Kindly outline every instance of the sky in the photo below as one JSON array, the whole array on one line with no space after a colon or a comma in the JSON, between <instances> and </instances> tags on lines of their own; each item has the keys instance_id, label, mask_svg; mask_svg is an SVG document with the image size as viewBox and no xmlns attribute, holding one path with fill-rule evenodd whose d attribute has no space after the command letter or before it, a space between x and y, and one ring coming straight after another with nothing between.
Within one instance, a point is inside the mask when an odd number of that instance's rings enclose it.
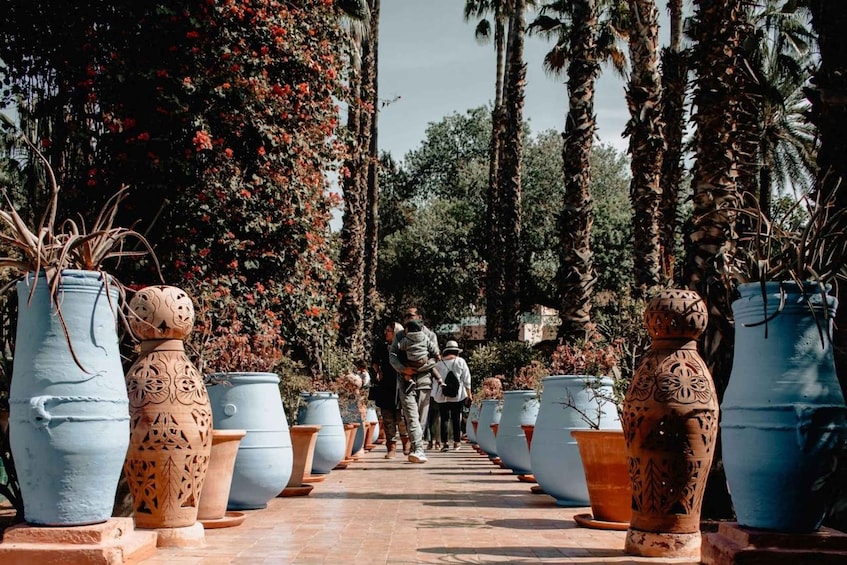
<instances>
[{"instance_id":1,"label":"sky","mask_svg":"<svg viewBox=\"0 0 847 565\"><path fill-rule=\"evenodd\" d=\"M424 139L427 125L455 112L461 114L469 109L493 103L495 72L495 51L492 43L480 45L474 37L475 22L465 22L463 18L464 0L382 0L379 27L379 98L385 105L380 109L378 142L380 151L390 152L395 159L401 159L411 150L418 148ZM524 58L527 65L524 117L534 134L549 129L562 132L568 104L564 77L550 77L542 68L543 57L552 45L551 41L530 36L526 41ZM628 143L621 135L628 117L623 82L606 66L596 86L595 111L598 121L597 135L601 141L624 151Z\"/></svg>"}]
</instances>

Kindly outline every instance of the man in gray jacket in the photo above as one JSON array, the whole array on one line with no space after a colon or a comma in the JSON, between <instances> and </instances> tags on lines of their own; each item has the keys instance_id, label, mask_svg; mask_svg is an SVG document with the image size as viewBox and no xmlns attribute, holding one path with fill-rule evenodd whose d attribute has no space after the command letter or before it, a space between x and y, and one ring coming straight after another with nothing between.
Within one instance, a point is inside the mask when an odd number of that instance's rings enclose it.
<instances>
[{"instance_id":1,"label":"man in gray jacket","mask_svg":"<svg viewBox=\"0 0 847 565\"><path fill-rule=\"evenodd\" d=\"M392 366L398 372L398 390L411 444L411 451L409 455L409 461L416 463L423 463L428 460L424 452L423 433L428 413L432 386L432 377L428 368L421 373L421 368L409 364L399 342L405 337L405 330L396 332L391 346L389 360ZM406 309L404 320L405 324L412 322L413 327L420 325L422 332L427 336L428 348L431 357L437 360L441 358L436 335L424 325L416 307Z\"/></svg>"}]
</instances>

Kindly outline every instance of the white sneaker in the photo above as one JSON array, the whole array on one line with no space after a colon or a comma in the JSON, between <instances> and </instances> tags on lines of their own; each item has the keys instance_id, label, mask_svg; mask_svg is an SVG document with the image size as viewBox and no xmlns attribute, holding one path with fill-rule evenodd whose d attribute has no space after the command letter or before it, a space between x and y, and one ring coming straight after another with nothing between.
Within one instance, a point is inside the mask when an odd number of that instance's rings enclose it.
<instances>
[{"instance_id":1,"label":"white sneaker","mask_svg":"<svg viewBox=\"0 0 847 565\"><path fill-rule=\"evenodd\" d=\"M415 463L424 463L428 460L426 456L422 450L416 450L409 455L408 458L409 461Z\"/></svg>"}]
</instances>

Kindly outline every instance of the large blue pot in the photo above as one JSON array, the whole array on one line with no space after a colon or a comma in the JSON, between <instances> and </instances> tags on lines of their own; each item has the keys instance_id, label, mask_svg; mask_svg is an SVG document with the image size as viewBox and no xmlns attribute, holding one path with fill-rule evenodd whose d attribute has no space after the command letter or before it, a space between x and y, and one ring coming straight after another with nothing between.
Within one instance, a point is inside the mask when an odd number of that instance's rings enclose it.
<instances>
[{"instance_id":1,"label":"large blue pot","mask_svg":"<svg viewBox=\"0 0 847 565\"><path fill-rule=\"evenodd\" d=\"M298 413L298 425L321 425L316 441L311 472L313 474L327 474L344 459L346 450L346 435L339 407L337 394L328 392L316 392L314 393L302 393L301 398L304 402Z\"/></svg>"},{"instance_id":2,"label":"large blue pot","mask_svg":"<svg viewBox=\"0 0 847 565\"><path fill-rule=\"evenodd\" d=\"M510 469L516 474L532 474L531 468L530 453L522 425L534 425L539 411L539 399L536 391L530 390L504 391L504 400L496 440L496 450L505 467Z\"/></svg>"},{"instance_id":3,"label":"large blue pot","mask_svg":"<svg viewBox=\"0 0 847 565\"><path fill-rule=\"evenodd\" d=\"M498 456L496 442L496 438L490 424L499 424L501 418L502 400L486 399L482 401L481 406L476 436L477 443L484 452L492 459Z\"/></svg>"},{"instance_id":4,"label":"large blue pot","mask_svg":"<svg viewBox=\"0 0 847 565\"><path fill-rule=\"evenodd\" d=\"M213 425L215 429L228 430L242 429L247 431L238 448L227 507L229 510L262 509L286 487L291 476L293 464L293 452L288 424L279 392L279 378L275 373L253 372L233 372L212 374L207 387L213 414Z\"/></svg>"},{"instance_id":5,"label":"large blue pot","mask_svg":"<svg viewBox=\"0 0 847 565\"><path fill-rule=\"evenodd\" d=\"M468 440L471 444L478 444L477 439L472 422L478 420L481 407L479 403L473 403L469 409L466 425L466 433Z\"/></svg>"},{"instance_id":6,"label":"large blue pot","mask_svg":"<svg viewBox=\"0 0 847 565\"><path fill-rule=\"evenodd\" d=\"M17 284L18 315L13 377L10 394L10 441L23 496L25 520L34 524L70 526L103 522L111 517L118 482L129 442L128 396L120 356L116 326L119 295L113 282L108 294L100 273L65 269L60 282L58 300L67 330L67 337L51 298L46 278L29 276ZM34 283L35 291L30 302L29 295ZM66 343L70 339L73 354ZM82 367L74 361L74 354Z\"/></svg>"},{"instance_id":7,"label":"large blue pot","mask_svg":"<svg viewBox=\"0 0 847 565\"><path fill-rule=\"evenodd\" d=\"M372 423L373 425L368 443L374 444L378 440L380 431L379 420L377 412L375 408L371 406L367 408L366 417L366 423Z\"/></svg>"},{"instance_id":8,"label":"large blue pot","mask_svg":"<svg viewBox=\"0 0 847 565\"><path fill-rule=\"evenodd\" d=\"M828 503L826 483L831 477L836 454L844 445L847 426L847 411L835 370L830 336L837 303L835 297L821 295L818 285L805 284L805 297L795 283L767 283L764 297L759 283L739 285L741 297L732 304L736 325L733 367L721 407L721 433L725 471L738 522L744 526L778 531L811 532L820 526ZM753 325L769 317L767 324Z\"/></svg>"},{"instance_id":9,"label":"large blue pot","mask_svg":"<svg viewBox=\"0 0 847 565\"><path fill-rule=\"evenodd\" d=\"M610 401L597 401L602 398L612 398L612 380L608 377L573 375L559 375L543 378L543 392L533 434L530 458L532 471L540 487L548 494L554 497L557 505L568 507L589 505L588 492L577 442L569 433L573 430L588 429L592 427L580 413L587 415L602 429L621 429L615 404Z\"/></svg>"}]
</instances>

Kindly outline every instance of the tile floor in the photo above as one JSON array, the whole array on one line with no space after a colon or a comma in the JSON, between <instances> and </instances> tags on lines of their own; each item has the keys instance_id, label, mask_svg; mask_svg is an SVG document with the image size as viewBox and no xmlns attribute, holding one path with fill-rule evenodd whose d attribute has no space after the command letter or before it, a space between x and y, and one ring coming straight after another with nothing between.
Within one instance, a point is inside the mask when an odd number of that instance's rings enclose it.
<instances>
[{"instance_id":1,"label":"tile floor","mask_svg":"<svg viewBox=\"0 0 847 565\"><path fill-rule=\"evenodd\" d=\"M250 511L244 523L236 528L206 530L206 546L201 549L160 549L155 557L144 561L142 565L305 564L408 564L495 563L533 564L664 563L693 563L683 559L636 558L623 554L624 533L577 528L571 517L587 508L559 509L549 495L530 493L530 484L519 482L509 471L498 468L464 442L459 452L428 452L429 463L412 465L401 457L391 460L384 459L385 446L378 446L346 469L333 471L306 497L274 498L264 510Z\"/></svg>"}]
</instances>

